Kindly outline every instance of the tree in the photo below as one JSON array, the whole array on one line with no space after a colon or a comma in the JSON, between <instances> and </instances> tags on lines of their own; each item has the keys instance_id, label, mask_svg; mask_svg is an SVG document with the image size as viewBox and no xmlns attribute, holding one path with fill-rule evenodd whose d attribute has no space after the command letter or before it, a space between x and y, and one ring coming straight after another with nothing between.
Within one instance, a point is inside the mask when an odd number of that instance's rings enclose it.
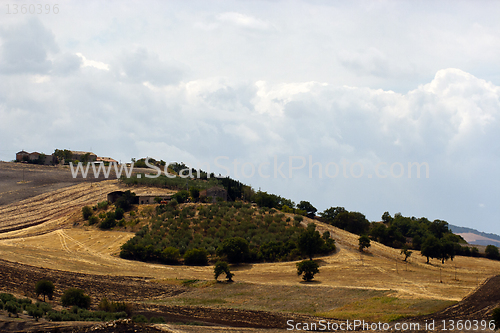
<instances>
[{"instance_id":1,"label":"tree","mask_svg":"<svg viewBox=\"0 0 500 333\"><path fill-rule=\"evenodd\" d=\"M499 251L497 247L493 245L487 245L485 251L486 257L490 259L499 259L500 257Z\"/></svg>"},{"instance_id":2,"label":"tree","mask_svg":"<svg viewBox=\"0 0 500 333\"><path fill-rule=\"evenodd\" d=\"M203 266L208 264L208 259L206 251L203 249L193 249L186 251L184 255L184 260L186 265Z\"/></svg>"},{"instance_id":3,"label":"tree","mask_svg":"<svg viewBox=\"0 0 500 333\"><path fill-rule=\"evenodd\" d=\"M356 212L340 212L335 218L332 222L333 225L346 231L360 235L365 234L369 231L370 223L362 213Z\"/></svg>"},{"instance_id":4,"label":"tree","mask_svg":"<svg viewBox=\"0 0 500 333\"><path fill-rule=\"evenodd\" d=\"M306 211L307 216L311 218L313 218L314 217L317 210L310 202L306 201L300 201L300 202L297 206L298 209Z\"/></svg>"},{"instance_id":5,"label":"tree","mask_svg":"<svg viewBox=\"0 0 500 333\"><path fill-rule=\"evenodd\" d=\"M187 202L187 201L189 197L189 192L185 190L180 190L182 191L179 191L172 196L172 199L174 199L179 203L183 203Z\"/></svg>"},{"instance_id":6,"label":"tree","mask_svg":"<svg viewBox=\"0 0 500 333\"><path fill-rule=\"evenodd\" d=\"M427 257L427 263L429 263L429 258L440 258L441 252L441 247L439 243L439 241L435 236L431 235L424 240L424 241L421 247L421 255Z\"/></svg>"},{"instance_id":7,"label":"tree","mask_svg":"<svg viewBox=\"0 0 500 333\"><path fill-rule=\"evenodd\" d=\"M135 193L130 191L131 190L126 190L121 197L116 200L115 205L115 206L120 208L124 210L125 211L129 211L134 203L137 203L136 195Z\"/></svg>"},{"instance_id":8,"label":"tree","mask_svg":"<svg viewBox=\"0 0 500 333\"><path fill-rule=\"evenodd\" d=\"M198 188L194 187L193 187L189 189L189 191L190 195L194 202L197 202L199 200L200 194L200 190Z\"/></svg>"},{"instance_id":9,"label":"tree","mask_svg":"<svg viewBox=\"0 0 500 333\"><path fill-rule=\"evenodd\" d=\"M66 307L73 306L73 305L82 308L86 309L90 308L91 300L90 296L84 294L84 291L80 289L76 288L70 288L66 290L65 291L61 298L62 305Z\"/></svg>"},{"instance_id":10,"label":"tree","mask_svg":"<svg viewBox=\"0 0 500 333\"><path fill-rule=\"evenodd\" d=\"M384 214L382 216L382 221L387 224L390 224L393 220L393 219L389 212L384 212Z\"/></svg>"},{"instance_id":11,"label":"tree","mask_svg":"<svg viewBox=\"0 0 500 333\"><path fill-rule=\"evenodd\" d=\"M300 251L305 254L309 256L310 260L312 260L313 255L320 252L323 246L324 241L321 237L320 233L316 230L316 226L314 223L310 223L307 227L299 236L297 245Z\"/></svg>"},{"instance_id":12,"label":"tree","mask_svg":"<svg viewBox=\"0 0 500 333\"><path fill-rule=\"evenodd\" d=\"M50 300L51 298L52 300L53 293L55 288L53 283L52 282L48 280L42 279L36 283L35 288L36 296L38 297L41 293L44 297L43 301L45 302L45 296L48 296Z\"/></svg>"},{"instance_id":13,"label":"tree","mask_svg":"<svg viewBox=\"0 0 500 333\"><path fill-rule=\"evenodd\" d=\"M218 248L216 252L218 256L226 256L230 263L239 263L244 261L248 257L249 253L249 246L248 241L240 237L233 237L235 238L230 238L223 241Z\"/></svg>"},{"instance_id":14,"label":"tree","mask_svg":"<svg viewBox=\"0 0 500 333\"><path fill-rule=\"evenodd\" d=\"M82 213L83 217L84 220L88 220L93 214L92 208L88 206L84 206L82 209Z\"/></svg>"},{"instance_id":15,"label":"tree","mask_svg":"<svg viewBox=\"0 0 500 333\"><path fill-rule=\"evenodd\" d=\"M367 235L363 235L358 238L359 243L359 251L362 252L363 252L365 248L367 248L371 246L369 237Z\"/></svg>"},{"instance_id":16,"label":"tree","mask_svg":"<svg viewBox=\"0 0 500 333\"><path fill-rule=\"evenodd\" d=\"M343 207L330 207L320 214L321 217L331 222L332 221L334 220L337 215L343 212L347 212L345 208Z\"/></svg>"},{"instance_id":17,"label":"tree","mask_svg":"<svg viewBox=\"0 0 500 333\"><path fill-rule=\"evenodd\" d=\"M214 274L215 280L218 280L218 278L221 274L225 273L226 274L226 278L228 282L233 282L232 278L234 275L234 274L230 272L228 263L223 261L217 261L214 267Z\"/></svg>"},{"instance_id":18,"label":"tree","mask_svg":"<svg viewBox=\"0 0 500 333\"><path fill-rule=\"evenodd\" d=\"M403 254L405 256L404 261L406 262L409 257L410 257L413 252L409 250L407 246L405 244L402 250L401 249L401 254Z\"/></svg>"},{"instance_id":19,"label":"tree","mask_svg":"<svg viewBox=\"0 0 500 333\"><path fill-rule=\"evenodd\" d=\"M311 260L305 260L298 263L296 263L297 271L297 275L303 275L302 278L305 281L311 281L314 277L314 275L319 273L319 266L315 261Z\"/></svg>"}]
</instances>

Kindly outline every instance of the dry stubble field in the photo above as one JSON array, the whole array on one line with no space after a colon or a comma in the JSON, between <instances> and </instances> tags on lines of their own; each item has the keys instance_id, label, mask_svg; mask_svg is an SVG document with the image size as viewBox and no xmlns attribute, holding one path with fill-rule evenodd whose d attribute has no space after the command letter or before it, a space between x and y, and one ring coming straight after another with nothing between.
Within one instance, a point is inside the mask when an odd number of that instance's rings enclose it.
<instances>
[{"instance_id":1,"label":"dry stubble field","mask_svg":"<svg viewBox=\"0 0 500 333\"><path fill-rule=\"evenodd\" d=\"M211 266L204 267L170 266L123 260L117 256L120 246L134 233L114 231L101 231L93 227L81 226L81 207L105 200L107 193L124 187L115 180L90 184L84 183L58 189L23 200L0 206L0 229L8 230L14 226L17 230L0 233L0 258L7 261L49 269L107 276L130 276L146 278L150 283L183 287L184 280L196 280L182 293L160 298L149 295L142 300L145 306L170 307L175 306L235 309L288 313L292 312L341 319L389 320L437 311L464 298L488 278L499 273L500 263L480 258L457 257L443 265L434 259L429 266L418 252L414 253L408 263L404 263L398 250L373 242L367 253L361 255L357 249L357 236L331 226L315 221L321 231L329 230L337 243L338 250L335 254L317 259L320 263L320 274L315 277L315 282L306 284L297 277L294 262L242 265L234 268L236 284L213 284L213 270ZM135 193L157 191L144 188L134 188ZM306 218L304 223L314 222ZM34 224L25 228L20 227Z\"/></svg>"}]
</instances>

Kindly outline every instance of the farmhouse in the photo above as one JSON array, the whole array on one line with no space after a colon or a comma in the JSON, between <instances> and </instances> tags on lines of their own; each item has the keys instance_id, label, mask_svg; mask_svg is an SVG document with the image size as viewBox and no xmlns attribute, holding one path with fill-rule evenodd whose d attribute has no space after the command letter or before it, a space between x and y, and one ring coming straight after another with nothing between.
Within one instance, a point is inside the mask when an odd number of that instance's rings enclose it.
<instances>
[{"instance_id":1,"label":"farmhouse","mask_svg":"<svg viewBox=\"0 0 500 333\"><path fill-rule=\"evenodd\" d=\"M35 152L29 153L23 150L21 151L16 153L16 161L19 162L28 162L33 163L31 162L47 165L51 165L55 164L54 158L53 155L46 155L42 153ZM41 161L39 160L42 159Z\"/></svg>"},{"instance_id":2,"label":"farmhouse","mask_svg":"<svg viewBox=\"0 0 500 333\"><path fill-rule=\"evenodd\" d=\"M162 202L167 202L171 200L172 195L160 194L146 194L144 195L140 195L136 196L134 204L152 204L156 203L154 198L160 198ZM124 193L123 191L113 191L115 192L110 192L107 196L107 201L111 203L115 203Z\"/></svg>"}]
</instances>

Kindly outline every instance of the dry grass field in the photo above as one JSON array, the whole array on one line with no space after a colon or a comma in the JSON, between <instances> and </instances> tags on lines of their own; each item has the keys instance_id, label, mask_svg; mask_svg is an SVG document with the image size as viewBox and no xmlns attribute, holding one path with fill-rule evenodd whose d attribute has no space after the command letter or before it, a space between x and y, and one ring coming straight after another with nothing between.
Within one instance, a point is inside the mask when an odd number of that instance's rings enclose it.
<instances>
[{"instance_id":1,"label":"dry grass field","mask_svg":"<svg viewBox=\"0 0 500 333\"><path fill-rule=\"evenodd\" d=\"M328 230L336 241L338 250L335 254L315 259L320 263L320 272L311 283L304 283L296 274L295 262L248 264L233 267L236 284L213 283L213 267L170 266L125 260L118 257L120 246L135 234L130 232L116 231L102 231L94 227L85 226L81 217L81 207L105 200L107 193L124 187L115 180L91 184L83 183L58 189L20 201L0 206L0 230L19 229L0 233L0 258L7 261L49 269L107 276L131 276L147 278L152 283L189 287L184 293L164 298L145 298L142 303L161 306L195 306L262 311L275 311L342 319L392 320L405 317L431 313L463 299L488 278L500 273L500 262L480 258L458 257L443 264L433 259L429 265L417 250L405 263L399 250L390 248L376 242L364 253L358 252L358 236L314 220L320 231ZM136 193L158 193L159 189L133 188ZM198 332L196 327L189 327L189 332ZM306 218L303 223L309 223L314 221Z\"/></svg>"}]
</instances>

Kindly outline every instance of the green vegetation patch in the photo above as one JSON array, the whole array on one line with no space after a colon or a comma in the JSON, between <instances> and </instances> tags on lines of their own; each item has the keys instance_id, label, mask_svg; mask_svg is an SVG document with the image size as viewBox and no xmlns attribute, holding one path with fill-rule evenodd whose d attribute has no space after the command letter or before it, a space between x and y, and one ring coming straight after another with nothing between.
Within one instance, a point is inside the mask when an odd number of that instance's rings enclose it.
<instances>
[{"instance_id":1,"label":"green vegetation patch","mask_svg":"<svg viewBox=\"0 0 500 333\"><path fill-rule=\"evenodd\" d=\"M121 258L145 261L160 262L171 264L180 263L180 256L184 257L185 262L192 261L193 251L202 250L209 256L227 256L230 262L269 262L294 260L307 255L322 253L326 254L334 251L335 245L328 232L321 237L318 232L308 228L308 233L320 246L303 249L297 245L300 238L305 231L297 222L287 221L285 214L277 212L272 214L264 210L258 210L250 205L239 202L222 202L214 205L185 206L181 209L177 204L162 205L156 206L156 211L149 224L145 226L132 238L122 246L120 254ZM225 248L242 242L247 244L239 244L241 253L234 253L233 248ZM201 264L198 259L195 264Z\"/></svg>"}]
</instances>

